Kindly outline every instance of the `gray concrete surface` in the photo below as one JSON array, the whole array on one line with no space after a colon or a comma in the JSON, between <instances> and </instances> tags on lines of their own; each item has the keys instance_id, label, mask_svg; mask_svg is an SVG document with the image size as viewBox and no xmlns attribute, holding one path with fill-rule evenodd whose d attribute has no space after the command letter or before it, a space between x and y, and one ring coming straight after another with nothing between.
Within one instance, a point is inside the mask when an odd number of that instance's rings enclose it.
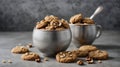
<instances>
[{"instance_id":1,"label":"gray concrete surface","mask_svg":"<svg viewBox=\"0 0 120 67\"><path fill-rule=\"evenodd\" d=\"M11 49L20 43L23 44L30 42L32 42L32 32L0 32L0 63L0 67L119 67L120 65L120 31L103 31L103 32L102 36L93 43L95 45L99 48L103 50L104 50L108 51L109 55L109 59L107 60L102 61L102 63L100 64L96 62L95 64L89 64L85 63L85 65L81 66L80 66L75 63L60 63L55 60L55 58L49 58L49 61L38 63L31 61L25 61L21 60L20 56L22 55L20 54L14 54L10 52ZM77 49L72 43L67 50L70 50ZM13 63L9 64L11 63L2 63L1 61L4 60L8 60L11 59ZM31 48L30 50L34 52L37 52L39 54L41 53L35 48ZM43 56L42 59L43 61Z\"/></svg>"},{"instance_id":2,"label":"gray concrete surface","mask_svg":"<svg viewBox=\"0 0 120 67\"><path fill-rule=\"evenodd\" d=\"M108 0L110 1L104 0L0 0L0 31L31 31L35 25L37 21L39 21L45 17L46 15L50 15L52 14L57 16L61 18L63 18L69 20L70 17L75 14L80 13L84 13L82 14L86 17L92 16L91 15L99 5L101 5L105 8L104 9L101 13L102 14L97 15L94 19L96 23L102 25L104 29L111 30L120 30L120 12L120 0Z\"/></svg>"}]
</instances>

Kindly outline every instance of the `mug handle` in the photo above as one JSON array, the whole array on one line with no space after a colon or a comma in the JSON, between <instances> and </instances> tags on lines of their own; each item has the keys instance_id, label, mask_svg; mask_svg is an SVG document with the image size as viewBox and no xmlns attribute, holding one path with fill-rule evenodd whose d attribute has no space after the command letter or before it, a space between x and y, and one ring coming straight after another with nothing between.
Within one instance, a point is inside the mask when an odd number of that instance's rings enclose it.
<instances>
[{"instance_id":1,"label":"mug handle","mask_svg":"<svg viewBox=\"0 0 120 67\"><path fill-rule=\"evenodd\" d=\"M102 26L100 25L96 25L97 31L96 38L99 38L101 36L102 32Z\"/></svg>"}]
</instances>

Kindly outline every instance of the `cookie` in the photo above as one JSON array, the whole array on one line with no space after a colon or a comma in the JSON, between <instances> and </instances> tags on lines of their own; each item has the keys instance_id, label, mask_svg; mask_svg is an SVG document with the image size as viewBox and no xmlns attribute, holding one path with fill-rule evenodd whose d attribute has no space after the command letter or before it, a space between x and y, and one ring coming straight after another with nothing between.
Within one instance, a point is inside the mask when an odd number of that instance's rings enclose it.
<instances>
[{"instance_id":1,"label":"cookie","mask_svg":"<svg viewBox=\"0 0 120 67\"><path fill-rule=\"evenodd\" d=\"M84 18L82 21L83 23L90 24L94 24L95 23L92 19L88 18Z\"/></svg>"},{"instance_id":2,"label":"cookie","mask_svg":"<svg viewBox=\"0 0 120 67\"><path fill-rule=\"evenodd\" d=\"M27 47L23 46L18 46L14 47L11 51L13 53L19 54L29 52L29 49Z\"/></svg>"},{"instance_id":3,"label":"cookie","mask_svg":"<svg viewBox=\"0 0 120 67\"><path fill-rule=\"evenodd\" d=\"M83 18L82 14L77 14L73 16L70 18L70 23L73 24L77 23L81 23L81 22Z\"/></svg>"},{"instance_id":4,"label":"cookie","mask_svg":"<svg viewBox=\"0 0 120 67\"><path fill-rule=\"evenodd\" d=\"M97 47L92 45L84 45L80 47L79 50L82 51L88 51L88 52L92 51L97 50Z\"/></svg>"},{"instance_id":5,"label":"cookie","mask_svg":"<svg viewBox=\"0 0 120 67\"><path fill-rule=\"evenodd\" d=\"M50 26L53 26L55 28L59 27L59 21L57 20L53 20L50 22Z\"/></svg>"},{"instance_id":6,"label":"cookie","mask_svg":"<svg viewBox=\"0 0 120 67\"><path fill-rule=\"evenodd\" d=\"M50 25L46 27L45 30L50 30L50 31L54 30L54 26L50 26Z\"/></svg>"},{"instance_id":7,"label":"cookie","mask_svg":"<svg viewBox=\"0 0 120 67\"><path fill-rule=\"evenodd\" d=\"M26 53L21 56L21 59L31 61L37 61L35 60L40 59L40 56L36 53L32 52L28 52Z\"/></svg>"},{"instance_id":8,"label":"cookie","mask_svg":"<svg viewBox=\"0 0 120 67\"><path fill-rule=\"evenodd\" d=\"M88 56L88 53L90 52L86 51L76 50L72 51L76 53L78 57L84 57Z\"/></svg>"},{"instance_id":9,"label":"cookie","mask_svg":"<svg viewBox=\"0 0 120 67\"><path fill-rule=\"evenodd\" d=\"M60 22L61 22L63 27L67 29L68 27L69 29L69 25L67 21L63 19L61 19Z\"/></svg>"},{"instance_id":10,"label":"cookie","mask_svg":"<svg viewBox=\"0 0 120 67\"><path fill-rule=\"evenodd\" d=\"M49 22L45 21L46 20L41 20L38 24L37 22L36 28L39 29L43 28L47 26Z\"/></svg>"},{"instance_id":11,"label":"cookie","mask_svg":"<svg viewBox=\"0 0 120 67\"><path fill-rule=\"evenodd\" d=\"M56 30L59 31L64 30L64 28L62 27L57 27Z\"/></svg>"},{"instance_id":12,"label":"cookie","mask_svg":"<svg viewBox=\"0 0 120 67\"><path fill-rule=\"evenodd\" d=\"M95 50L97 51L92 51L89 53L89 57L92 57L93 59L102 60L108 59L108 53L106 51L102 50Z\"/></svg>"},{"instance_id":13,"label":"cookie","mask_svg":"<svg viewBox=\"0 0 120 67\"><path fill-rule=\"evenodd\" d=\"M76 60L77 56L74 52L66 51L62 52L61 52L56 55L56 60L59 62L63 63L67 63L74 62Z\"/></svg>"},{"instance_id":14,"label":"cookie","mask_svg":"<svg viewBox=\"0 0 120 67\"><path fill-rule=\"evenodd\" d=\"M54 20L58 20L59 18L53 15L48 15L50 16L46 16L44 19L49 22L53 21Z\"/></svg>"}]
</instances>

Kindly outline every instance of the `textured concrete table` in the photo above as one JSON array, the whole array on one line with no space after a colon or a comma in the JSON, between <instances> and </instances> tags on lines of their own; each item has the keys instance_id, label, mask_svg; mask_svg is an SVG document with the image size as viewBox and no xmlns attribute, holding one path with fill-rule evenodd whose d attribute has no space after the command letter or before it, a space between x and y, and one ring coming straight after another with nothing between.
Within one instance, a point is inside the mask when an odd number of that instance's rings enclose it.
<instances>
[{"instance_id":1,"label":"textured concrete table","mask_svg":"<svg viewBox=\"0 0 120 67\"><path fill-rule=\"evenodd\" d=\"M22 55L18 54L13 54L10 52L11 48L12 48L19 44L20 43L24 44L30 42L32 42L32 32L0 32L0 61L4 60L2 59L6 60L10 60L8 59L12 60L13 63L9 64L11 63L4 63L0 62L0 67L81 67L75 63L62 63L56 62L55 58L49 58L49 61L38 63L31 61L25 61L21 60L20 56ZM86 64L82 66L85 67L120 67L120 30L119 32L117 31L104 31L101 37L94 42L94 46L95 45L99 48L105 50L107 50L109 53L109 59L107 60L102 61L102 63L101 64L97 63L97 60L95 64L90 64L84 63ZM69 50L76 49L74 45L72 44L71 44L68 49ZM37 49L33 48L29 49L32 51L34 51L40 54L40 53Z\"/></svg>"}]
</instances>

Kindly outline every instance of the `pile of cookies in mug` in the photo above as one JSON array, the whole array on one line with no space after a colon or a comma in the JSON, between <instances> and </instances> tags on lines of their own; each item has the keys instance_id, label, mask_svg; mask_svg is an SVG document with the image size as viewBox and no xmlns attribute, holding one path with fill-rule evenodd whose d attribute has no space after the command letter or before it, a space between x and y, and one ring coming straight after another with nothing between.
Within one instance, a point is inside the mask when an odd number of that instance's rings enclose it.
<instances>
[{"instance_id":1,"label":"pile of cookies in mug","mask_svg":"<svg viewBox=\"0 0 120 67\"><path fill-rule=\"evenodd\" d=\"M75 50L67 51L60 52L56 54L56 60L61 63L68 63L75 62L80 65L82 65L87 62L88 64L92 64L96 61L93 60L98 60L99 63L101 63L101 60L105 60L108 59L108 55L107 51L101 50L96 47L97 46L89 45L85 45L81 46L79 49ZM50 16L46 16L44 19L39 22L37 22L36 27L38 29L45 30L54 31L52 30L60 31L66 29L70 28L69 27L69 25L67 21L63 19L59 19L58 17L51 15ZM29 51L29 47L30 48L33 46L31 45L26 46L28 47L24 46L17 46L12 49L11 52L17 54L22 54L21 59L25 60L32 61L40 62L41 60L40 55L34 52ZM82 14L78 14L73 16L70 18L70 23L73 24L95 24L95 22L91 19L87 18L83 18ZM82 59L82 60L78 58L83 58L83 57L86 59ZM49 60L47 59L45 58L45 60Z\"/></svg>"},{"instance_id":2,"label":"pile of cookies in mug","mask_svg":"<svg viewBox=\"0 0 120 67\"><path fill-rule=\"evenodd\" d=\"M50 16L46 16L44 19L39 22L37 22L36 28L39 29L48 30L52 31L53 30L59 31L62 30L70 28L69 27L69 25L67 21L63 19L59 19L58 17L51 15Z\"/></svg>"}]
</instances>

